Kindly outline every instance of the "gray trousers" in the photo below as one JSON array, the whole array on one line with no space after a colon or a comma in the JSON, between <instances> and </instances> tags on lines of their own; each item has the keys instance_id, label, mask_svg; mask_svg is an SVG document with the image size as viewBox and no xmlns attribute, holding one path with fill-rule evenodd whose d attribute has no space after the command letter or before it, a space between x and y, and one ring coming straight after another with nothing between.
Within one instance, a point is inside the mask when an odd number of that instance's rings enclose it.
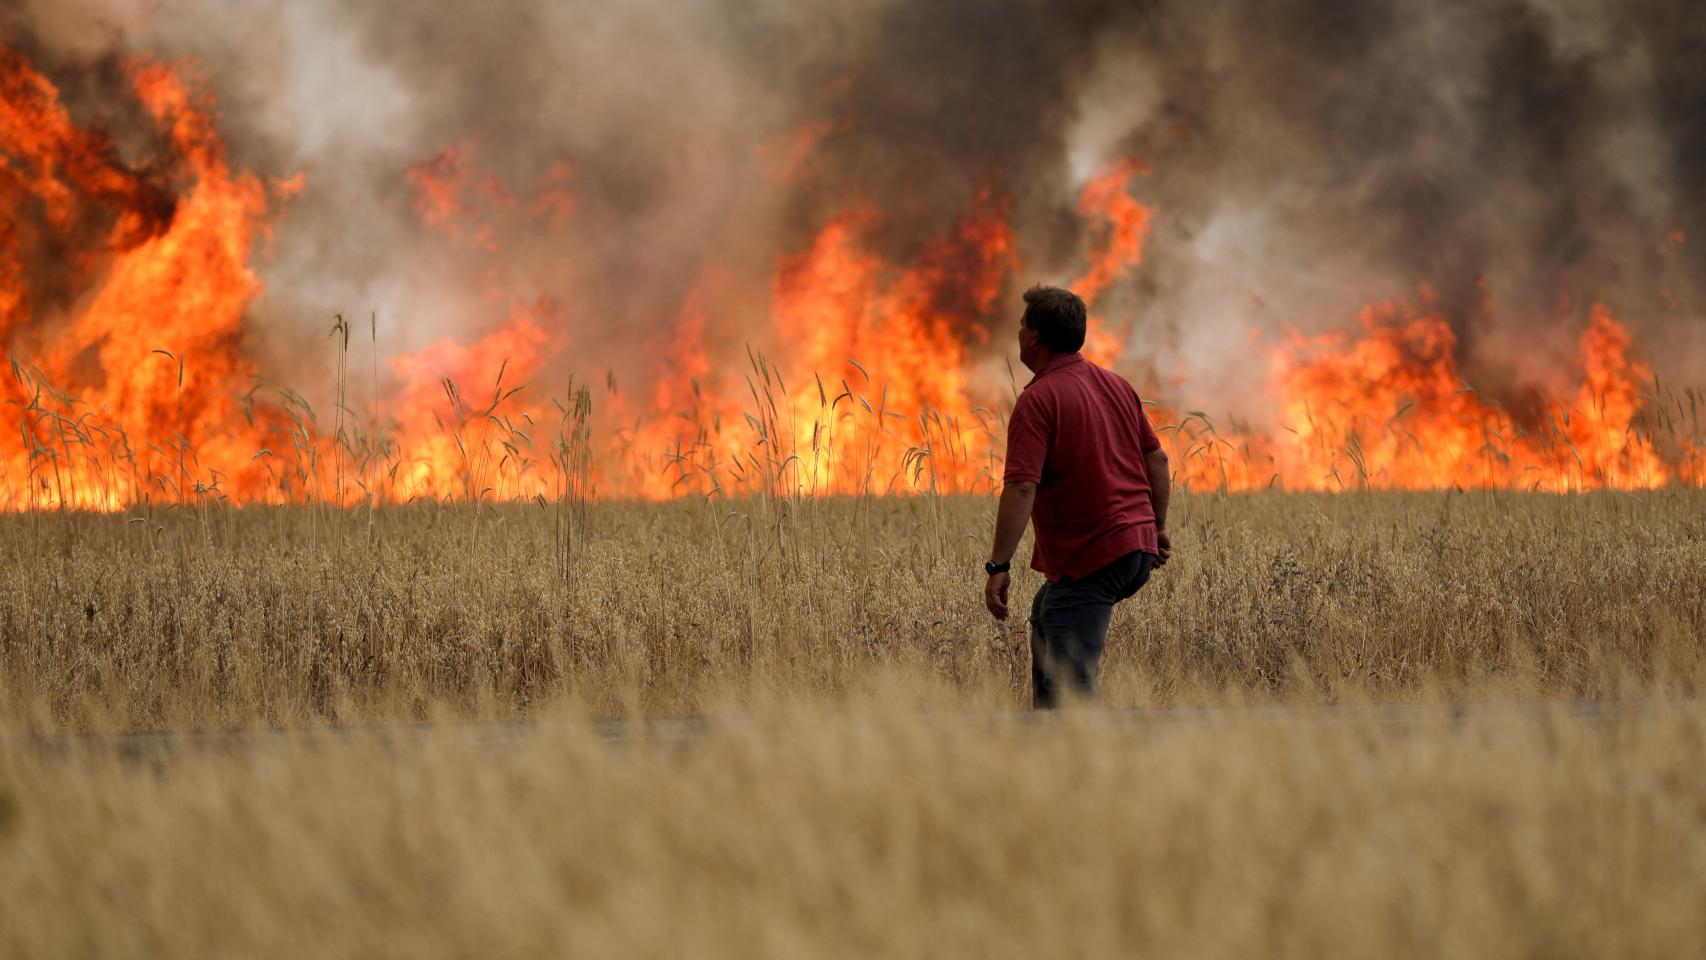
<instances>
[{"instance_id":1,"label":"gray trousers","mask_svg":"<svg viewBox=\"0 0 1706 960\"><path fill-rule=\"evenodd\" d=\"M1095 698L1100 657L1104 648L1114 605L1134 595L1148 580L1157 556L1138 550L1121 557L1081 579L1064 578L1054 583L1045 582L1034 598L1030 613L1032 661L1033 707L1044 710L1058 706L1063 685L1082 698Z\"/></svg>"}]
</instances>

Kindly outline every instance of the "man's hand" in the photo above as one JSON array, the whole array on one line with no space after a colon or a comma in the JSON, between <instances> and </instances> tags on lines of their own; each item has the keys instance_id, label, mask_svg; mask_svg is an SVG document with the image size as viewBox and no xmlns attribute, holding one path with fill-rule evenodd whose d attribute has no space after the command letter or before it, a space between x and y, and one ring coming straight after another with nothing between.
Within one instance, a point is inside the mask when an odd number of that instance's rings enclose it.
<instances>
[{"instance_id":1,"label":"man's hand","mask_svg":"<svg viewBox=\"0 0 1706 960\"><path fill-rule=\"evenodd\" d=\"M998 620L1006 620L1008 616L1008 595L1011 578L1009 572L1002 572L989 576L986 586L985 599L987 609Z\"/></svg>"},{"instance_id":2,"label":"man's hand","mask_svg":"<svg viewBox=\"0 0 1706 960\"><path fill-rule=\"evenodd\" d=\"M1033 481L1015 481L1004 485L998 505L994 543L990 557L993 564L1010 564L1030 518L1038 484ZM997 620L1005 620L1008 615L1008 592L1011 578L1008 571L990 575L986 588L986 607Z\"/></svg>"},{"instance_id":3,"label":"man's hand","mask_svg":"<svg viewBox=\"0 0 1706 960\"><path fill-rule=\"evenodd\" d=\"M1170 536L1166 530L1162 529L1157 531L1158 553L1154 566L1158 568L1165 565L1170 558L1172 551Z\"/></svg>"}]
</instances>

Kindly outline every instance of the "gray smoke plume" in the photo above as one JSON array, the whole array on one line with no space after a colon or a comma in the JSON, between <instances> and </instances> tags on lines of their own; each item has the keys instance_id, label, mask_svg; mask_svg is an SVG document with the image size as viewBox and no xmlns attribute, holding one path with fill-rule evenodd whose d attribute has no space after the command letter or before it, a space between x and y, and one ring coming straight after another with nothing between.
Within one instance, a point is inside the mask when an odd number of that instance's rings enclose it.
<instances>
[{"instance_id":1,"label":"gray smoke plume","mask_svg":"<svg viewBox=\"0 0 1706 960\"><path fill-rule=\"evenodd\" d=\"M556 302L568 345L563 363L632 380L650 375L640 356L709 274L721 277L708 328L719 361L741 363L743 339L762 340L777 257L802 249L829 218L860 203L882 212L873 243L901 263L962 216L980 187L1008 198L1025 268L1009 291L1081 270L1088 242L1072 201L1100 164L1127 155L1153 167L1135 189L1157 211L1143 268L1110 290L1097 312L1134 332L1127 367L1194 406L1254 411L1265 366L1250 331L1344 329L1367 301L1417 298L1423 284L1455 326L1470 379L1508 401L1567 366L1589 304L1608 302L1669 377L1706 375L1706 295L1706 22L1682 0L1420 0L1113 3L1109 0L795 3L779 0L643 0L638 3L262 1L236 5L206 0L28 0L2 22L31 43L62 84L122 53L193 59L218 96L237 164L271 177L305 173L308 185L279 222L252 344L281 380L317 362L331 313L379 310L384 352L407 351L441 335L471 336L502 317L508 297ZM407 170L461 144L463 163L523 202L478 209L497 251L423 228ZM565 164L575 206L565 227L525 214L525 199ZM778 176L793 136L816 130L805 173ZM970 341L977 326L1005 332L1010 314L962 317ZM99 110L98 97L77 96L74 111Z\"/></svg>"},{"instance_id":2,"label":"gray smoke plume","mask_svg":"<svg viewBox=\"0 0 1706 960\"><path fill-rule=\"evenodd\" d=\"M1154 55L1103 55L1107 77L1091 95L1111 102L1120 89L1142 91L1104 135L1154 164L1153 195L1165 213L1148 271L1158 289L1138 308L1169 319L1187 355L1214 355L1206 340L1242 341L1254 300L1260 316L1308 329L1343 323L1359 302L1404 295L1425 282L1453 321L1471 370L1512 388L1573 353L1573 334L1591 301L1604 300L1635 327L1643 343L1699 376L1704 352L1698 332L1706 167L1698 108L1706 91L1701 22L1678 3L1613 4L1586 0L1421 3L1391 1L1355 4L1156 5L1125 46Z\"/></svg>"}]
</instances>

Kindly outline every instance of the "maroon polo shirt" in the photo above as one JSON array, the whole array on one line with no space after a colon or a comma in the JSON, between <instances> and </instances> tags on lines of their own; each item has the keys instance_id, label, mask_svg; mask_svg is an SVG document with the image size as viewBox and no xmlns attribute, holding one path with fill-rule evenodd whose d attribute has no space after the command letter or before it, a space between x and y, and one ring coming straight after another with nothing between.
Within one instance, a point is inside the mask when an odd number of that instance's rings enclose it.
<instances>
[{"instance_id":1,"label":"maroon polo shirt","mask_svg":"<svg viewBox=\"0 0 1706 960\"><path fill-rule=\"evenodd\" d=\"M1031 566L1054 582L1066 575L1078 579L1133 551L1158 552L1157 531L1145 456L1161 445L1134 389L1122 378L1075 353L1057 357L1032 379L1019 396L1009 422L1004 483L1034 482L1038 484L1032 518L1036 534Z\"/></svg>"}]
</instances>

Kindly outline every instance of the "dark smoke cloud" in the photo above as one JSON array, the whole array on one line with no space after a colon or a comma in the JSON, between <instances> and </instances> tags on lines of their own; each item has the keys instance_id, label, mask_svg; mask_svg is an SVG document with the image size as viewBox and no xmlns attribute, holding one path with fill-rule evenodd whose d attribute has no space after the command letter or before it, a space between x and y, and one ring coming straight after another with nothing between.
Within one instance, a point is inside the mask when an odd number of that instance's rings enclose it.
<instances>
[{"instance_id":1,"label":"dark smoke cloud","mask_svg":"<svg viewBox=\"0 0 1706 960\"><path fill-rule=\"evenodd\" d=\"M1010 198L1026 269L1013 285L1072 276L1087 243L1071 202L1087 176L1116 155L1139 156L1154 167L1138 189L1158 210L1144 270L1109 292L1099 312L1134 329L1133 370L1147 357L1195 405L1249 406L1266 368L1248 330L1343 328L1368 300L1411 297L1426 283L1458 329L1471 373L1520 388L1565 366L1589 302L1608 300L1677 377L1706 376L1699 321L1706 310L1706 26L1683 0L1370 0L1363 2L1114 3L1110 0L797 3L768 0L600 4L301 1L237 4L184 0L159 7L108 0L32 0L10 20L29 24L62 77L117 50L195 56L221 98L239 162L272 176L305 171L310 185L281 222L260 319L276 367L299 365L332 312L379 310L393 350L415 346L503 310L479 292L489 286L560 303L578 363L640 378L647 336L671 323L687 293L713 266L725 277L711 330L727 360L763 321L777 255L800 249L830 216L863 202L883 212L875 243L900 261L948 227L986 183ZM563 159L572 164L576 209L564 232L494 215L502 257L487 256L421 229L403 170L462 141L481 165L521 195ZM762 149L810 123L823 125L811 173L781 184Z\"/></svg>"},{"instance_id":2,"label":"dark smoke cloud","mask_svg":"<svg viewBox=\"0 0 1706 960\"><path fill-rule=\"evenodd\" d=\"M1095 38L1132 21L1137 5L1122 2L1018 0L1006 3L951 2L895 5L874 15L868 40L831 61L801 65L811 85L829 90L823 109L846 125L828 143L827 169L811 190L793 200L817 223L848 197L868 197L879 203L887 219L883 240L898 257L961 215L979 188L988 183L1016 201L1019 219L1045 228L1074 193L1067 164L1070 135L1093 63L1091 53ZM1032 239L1047 241L1044 258L1064 259L1082 250L1082 244L1055 231Z\"/></svg>"},{"instance_id":3,"label":"dark smoke cloud","mask_svg":"<svg viewBox=\"0 0 1706 960\"><path fill-rule=\"evenodd\" d=\"M1376 2L1332 5L1281 1L1230 5L1157 5L1133 34L1105 42L1103 68L1119 79L1096 92L1142 91L1119 142L1123 149L1153 160L1153 196L1163 209L1149 272L1157 287L1135 307L1169 319L1190 353L1212 355L1207 340L1235 341L1248 313L1231 304L1261 298L1260 314L1306 328L1343 323L1357 303L1429 286L1456 326L1473 371L1540 375L1574 352L1573 334L1591 301L1604 298L1653 343L1668 339L1700 312L1706 163L1698 106L1706 71L1696 18L1682 17L1685 4L1584 2ZM1696 334L1688 364L1699 375L1703 352ZM1226 303L1231 323L1202 309ZM1524 369L1538 351L1553 362ZM1688 236L1683 246L1667 240L1676 229Z\"/></svg>"}]
</instances>

